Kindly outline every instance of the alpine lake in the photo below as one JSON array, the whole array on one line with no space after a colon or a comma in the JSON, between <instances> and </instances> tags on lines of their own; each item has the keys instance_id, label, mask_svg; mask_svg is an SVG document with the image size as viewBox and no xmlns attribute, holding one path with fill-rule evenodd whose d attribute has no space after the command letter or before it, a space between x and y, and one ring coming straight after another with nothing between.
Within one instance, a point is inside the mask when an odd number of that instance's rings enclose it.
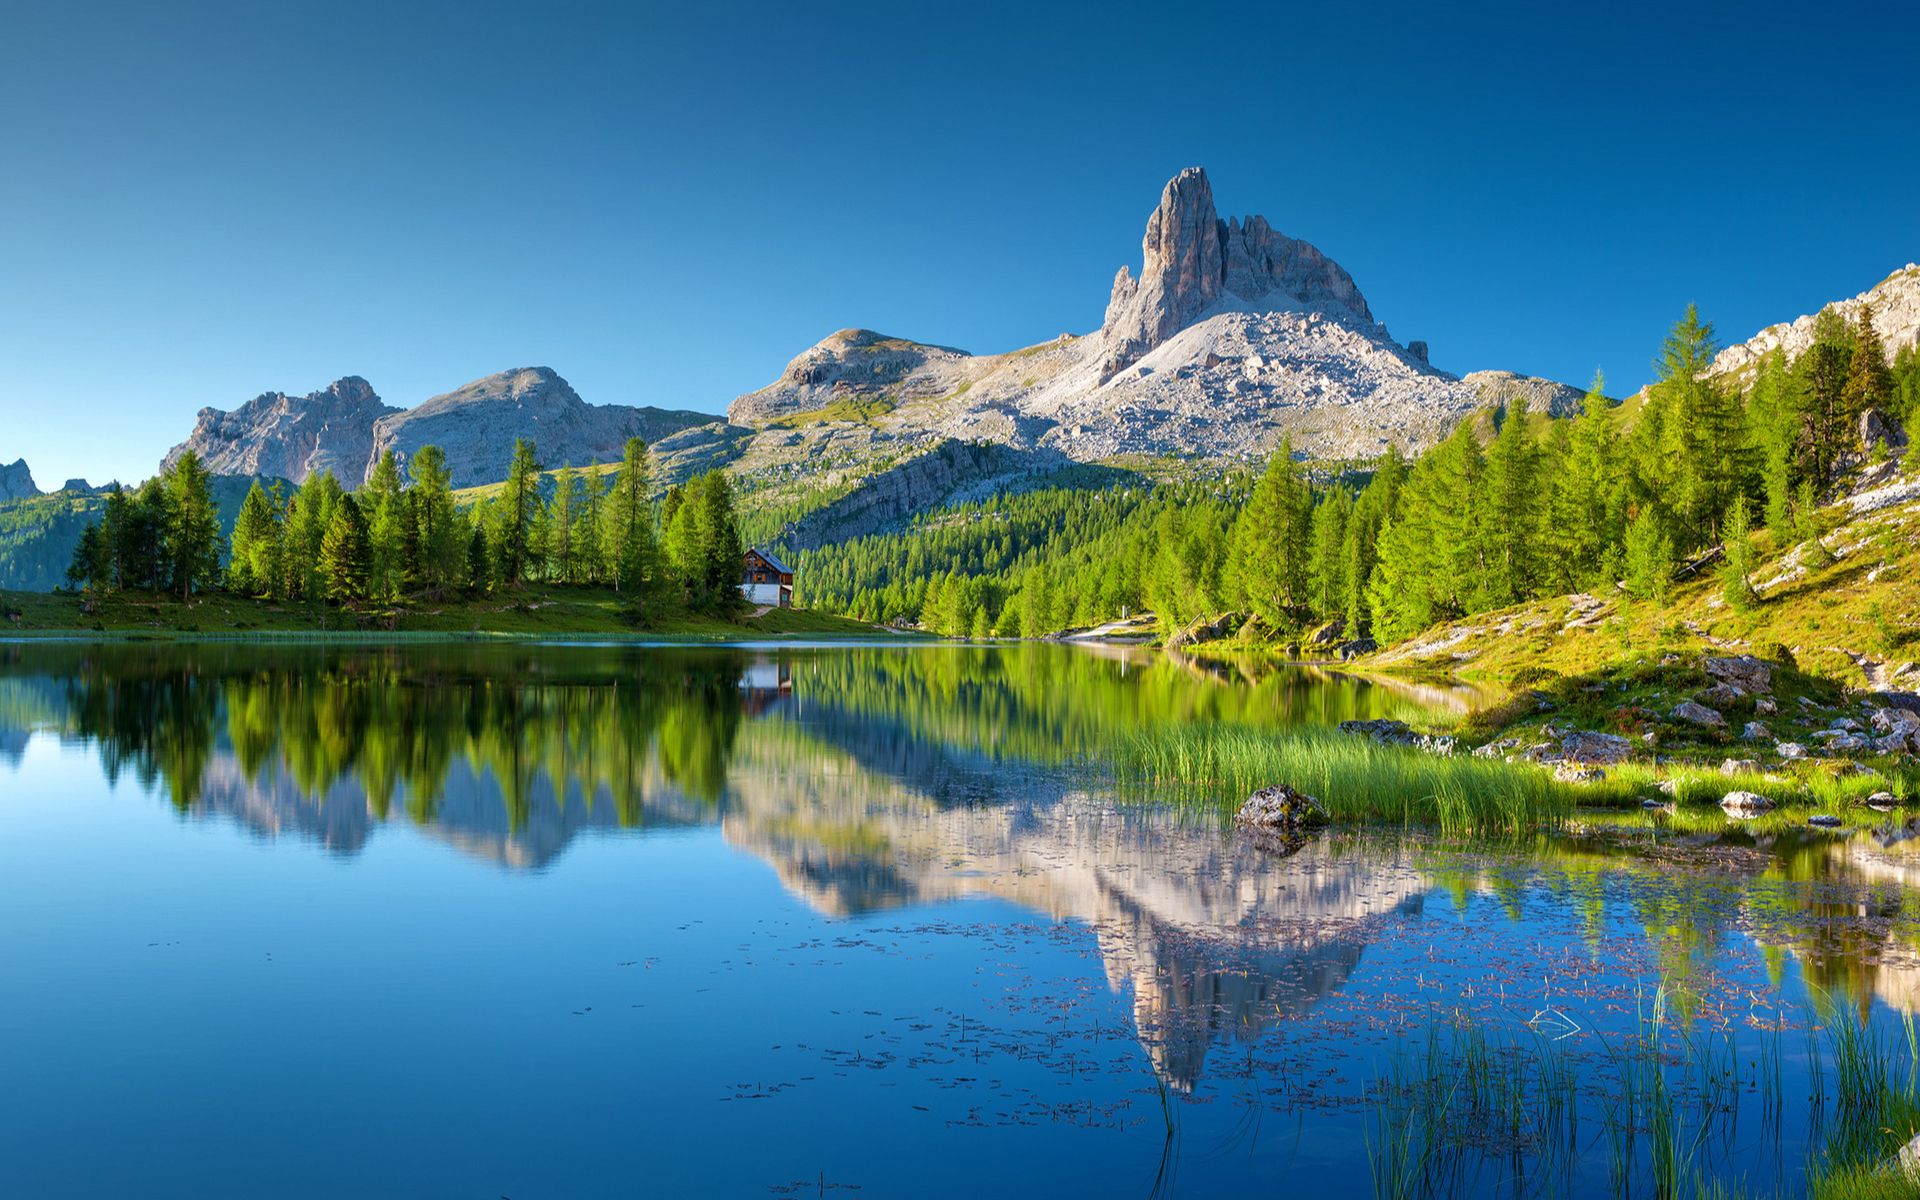
<instances>
[{"instance_id":1,"label":"alpine lake","mask_svg":"<svg viewBox=\"0 0 1920 1200\"><path fill-rule=\"evenodd\" d=\"M1323 731L1345 719L1459 713L1474 696L1307 667L1202 662L1147 648L878 643L817 645L72 643L0 644L0 1194L9 1197L547 1197L1414 1196L1799 1196L1826 1164L1885 1158L1874 1138L1910 1113L1920 1055L1909 1016L1920 994L1920 841L1902 813L1836 832L1621 809L1552 822L1522 836L1463 838L1420 826L1339 824L1278 846L1234 831L1241 791L1148 785L1124 768L1128 749L1172 729Z\"/></svg>"}]
</instances>

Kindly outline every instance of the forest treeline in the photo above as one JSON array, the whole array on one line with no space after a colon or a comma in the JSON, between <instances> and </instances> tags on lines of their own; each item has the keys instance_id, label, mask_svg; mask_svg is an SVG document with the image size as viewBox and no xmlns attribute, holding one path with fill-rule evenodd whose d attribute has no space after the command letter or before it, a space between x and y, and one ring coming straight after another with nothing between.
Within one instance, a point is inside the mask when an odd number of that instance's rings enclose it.
<instances>
[{"instance_id":1,"label":"forest treeline","mask_svg":"<svg viewBox=\"0 0 1920 1200\"><path fill-rule=\"evenodd\" d=\"M1464 423L1412 463L1393 450L1363 471L1318 478L1283 444L1261 475L1154 485L1138 481L1097 491L1046 487L926 514L907 530L806 551L796 561L798 602L876 621L913 623L950 635L1041 635L1151 609L1169 631L1224 612L1246 612L1276 636L1339 619L1349 635L1395 642L1435 623L1533 598L1622 583L1636 597L1663 599L1678 569L1712 556L1731 604L1753 603L1751 530L1766 525L1778 543L1803 542L1820 555L1814 510L1846 478L1891 449L1862 437L1897 437L1920 416L1920 353L1907 347L1890 363L1865 306L1851 324L1829 309L1816 320L1812 346L1792 360L1778 349L1740 386L1708 374L1719 344L1691 306L1666 339L1643 403L1613 404L1597 378L1578 415L1554 420L1517 400Z\"/></svg>"},{"instance_id":2,"label":"forest treeline","mask_svg":"<svg viewBox=\"0 0 1920 1200\"><path fill-rule=\"evenodd\" d=\"M716 614L733 614L745 604L737 588L743 553L731 481L716 470L653 499L648 451L640 439L629 439L619 468L605 474L558 470L550 495L543 495L536 446L518 439L507 478L475 504L458 503L445 455L436 445L415 452L404 475L394 453L384 454L360 491L348 492L328 470L311 476L295 490L253 483L224 546L207 472L191 450L137 490L110 492L101 518L84 529L68 574L70 584L88 591L167 591L186 599L213 587L264 599L387 610L410 599L501 591L533 582L615 588L640 615L664 603Z\"/></svg>"}]
</instances>

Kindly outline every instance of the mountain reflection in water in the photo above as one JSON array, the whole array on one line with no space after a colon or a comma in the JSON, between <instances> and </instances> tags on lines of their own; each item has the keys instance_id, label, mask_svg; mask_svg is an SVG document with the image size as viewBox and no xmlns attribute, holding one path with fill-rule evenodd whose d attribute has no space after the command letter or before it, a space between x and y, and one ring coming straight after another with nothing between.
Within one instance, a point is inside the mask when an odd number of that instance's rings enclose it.
<instances>
[{"instance_id":1,"label":"mountain reflection in water","mask_svg":"<svg viewBox=\"0 0 1920 1200\"><path fill-rule=\"evenodd\" d=\"M1414 713L1464 700L1440 688L1395 686L1312 668L1205 663L1150 651L1061 647L851 647L781 650L455 645L388 648L17 644L0 648L0 761L18 764L35 734L86 747L109 780L130 777L192 819L231 821L261 837L309 839L336 855L355 856L395 820L466 854L516 870L546 870L583 834L715 826L728 844L760 859L815 912L839 918L982 897L1091 928L1109 986L1132 997L1134 1031L1164 1084L1193 1091L1209 1052L1236 1038L1251 1044L1345 986L1384 930L1426 920L1434 891L1507 897L1540 888L1636 912L1649 964L1679 979L1742 931L1864 1007L1875 997L1910 1008L1920 992L1908 898L1920 863L1911 841L1803 838L1761 848L1752 869L1675 889L1667 867L1628 840L1547 838L1515 864L1460 860L1416 837L1325 836L1284 857L1233 838L1216 811L1118 802L1105 782L1103 755L1117 740L1188 721L1287 727ZM1867 890L1830 896L1791 887L1815 879Z\"/></svg>"}]
</instances>

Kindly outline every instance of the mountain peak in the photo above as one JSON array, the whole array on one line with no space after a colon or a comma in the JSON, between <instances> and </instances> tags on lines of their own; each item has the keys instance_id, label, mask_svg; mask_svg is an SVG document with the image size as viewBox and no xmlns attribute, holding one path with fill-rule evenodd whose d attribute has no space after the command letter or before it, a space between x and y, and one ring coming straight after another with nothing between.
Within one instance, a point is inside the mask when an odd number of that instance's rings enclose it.
<instances>
[{"instance_id":1,"label":"mountain peak","mask_svg":"<svg viewBox=\"0 0 1920 1200\"><path fill-rule=\"evenodd\" d=\"M298 483L323 470L331 470L348 486L358 485L370 447L373 421L397 410L385 404L365 378L351 374L302 397L278 391L264 392L229 412L208 406L199 411L193 433L164 457L160 469L167 470L187 449L194 449L209 472L220 474L283 477Z\"/></svg>"},{"instance_id":2,"label":"mountain peak","mask_svg":"<svg viewBox=\"0 0 1920 1200\"><path fill-rule=\"evenodd\" d=\"M30 498L40 494L26 462L22 457L10 464L0 465L0 501Z\"/></svg>"},{"instance_id":3,"label":"mountain peak","mask_svg":"<svg viewBox=\"0 0 1920 1200\"><path fill-rule=\"evenodd\" d=\"M1137 282L1124 265L1116 276L1101 334L1104 344L1099 374L1104 380L1219 305L1306 308L1372 323L1372 314L1350 274L1312 245L1276 232L1262 215L1220 220L1205 169L1190 166L1167 182L1155 211L1149 216L1142 242L1143 267Z\"/></svg>"}]
</instances>

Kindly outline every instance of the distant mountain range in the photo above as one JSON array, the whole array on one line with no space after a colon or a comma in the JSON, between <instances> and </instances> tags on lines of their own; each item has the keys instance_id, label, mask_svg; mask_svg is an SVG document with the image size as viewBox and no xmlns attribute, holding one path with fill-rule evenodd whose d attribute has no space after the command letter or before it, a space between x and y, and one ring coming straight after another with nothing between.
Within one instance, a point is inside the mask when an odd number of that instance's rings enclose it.
<instances>
[{"instance_id":1,"label":"distant mountain range","mask_svg":"<svg viewBox=\"0 0 1920 1200\"><path fill-rule=\"evenodd\" d=\"M1279 233L1262 217L1220 219L1206 172L1194 167L1171 179L1146 224L1140 273L1121 267L1100 329L1001 354L983 355L863 330L840 330L799 355L773 384L733 400L725 422L697 412L588 404L552 369L505 370L403 410L385 403L366 380L351 375L306 396L267 392L231 410L203 408L191 434L164 458L163 467L191 447L215 473L281 476L298 482L323 468L357 486L385 448L405 456L430 441L446 449L459 486L500 479L516 437L532 438L548 465L608 462L630 435L665 443L665 453L698 447L697 465L890 459L949 440L996 443L1083 463L1133 454L1245 459L1265 455L1287 434L1302 451L1321 457L1362 457L1394 444L1417 451L1478 405L1519 393L1561 412L1579 393L1558 383L1488 370L1458 377L1433 367L1424 342L1396 343L1347 271L1313 245Z\"/></svg>"},{"instance_id":2,"label":"distant mountain range","mask_svg":"<svg viewBox=\"0 0 1920 1200\"><path fill-rule=\"evenodd\" d=\"M297 482L326 469L351 488L361 485L385 450L393 449L404 464L422 445L436 444L446 451L456 487L492 482L504 476L517 437L533 439L547 463L585 465L619 459L627 438L637 436L651 442L681 429L710 422L712 415L647 407L587 404L562 377L547 367L532 367L499 372L405 410L385 404L365 379L349 375L321 391L297 398L280 392L265 393L233 410L202 409L192 434L161 461L163 470L191 448L214 473L279 476Z\"/></svg>"},{"instance_id":3,"label":"distant mountain range","mask_svg":"<svg viewBox=\"0 0 1920 1200\"><path fill-rule=\"evenodd\" d=\"M231 410L203 408L190 435L162 459L163 468L191 447L217 475L303 480L324 468L357 487L386 448L406 459L426 443L444 447L458 487L502 479L516 438L531 438L547 467L613 462L632 435L653 445L660 483L726 466L753 490L758 511L784 513L791 544L806 545L873 530L908 514L1081 463L1131 466L1171 458L1221 463L1259 462L1288 436L1298 452L1320 459L1365 459L1394 444L1411 453L1431 444L1474 409L1520 397L1556 415L1572 411L1581 393L1563 383L1492 370L1453 375L1433 366L1424 341L1395 341L1349 273L1319 248L1276 231L1262 216L1220 219L1206 172L1193 167L1170 180L1146 222L1140 271L1120 267L1099 329L989 356L858 328L833 333L792 360L775 381L733 400L724 419L694 411L588 403L549 367L518 368L490 375L406 409L386 404L365 379L351 375L306 396L267 392ZM1910 264L1865 293L1832 306L1849 318L1868 302L1890 355L1920 340L1920 268ZM1719 354L1715 371L1740 379L1776 345L1802 351L1812 338L1812 315L1767 329ZM0 505L41 495L24 461L0 468ZM62 491L95 491L76 479Z\"/></svg>"}]
</instances>

